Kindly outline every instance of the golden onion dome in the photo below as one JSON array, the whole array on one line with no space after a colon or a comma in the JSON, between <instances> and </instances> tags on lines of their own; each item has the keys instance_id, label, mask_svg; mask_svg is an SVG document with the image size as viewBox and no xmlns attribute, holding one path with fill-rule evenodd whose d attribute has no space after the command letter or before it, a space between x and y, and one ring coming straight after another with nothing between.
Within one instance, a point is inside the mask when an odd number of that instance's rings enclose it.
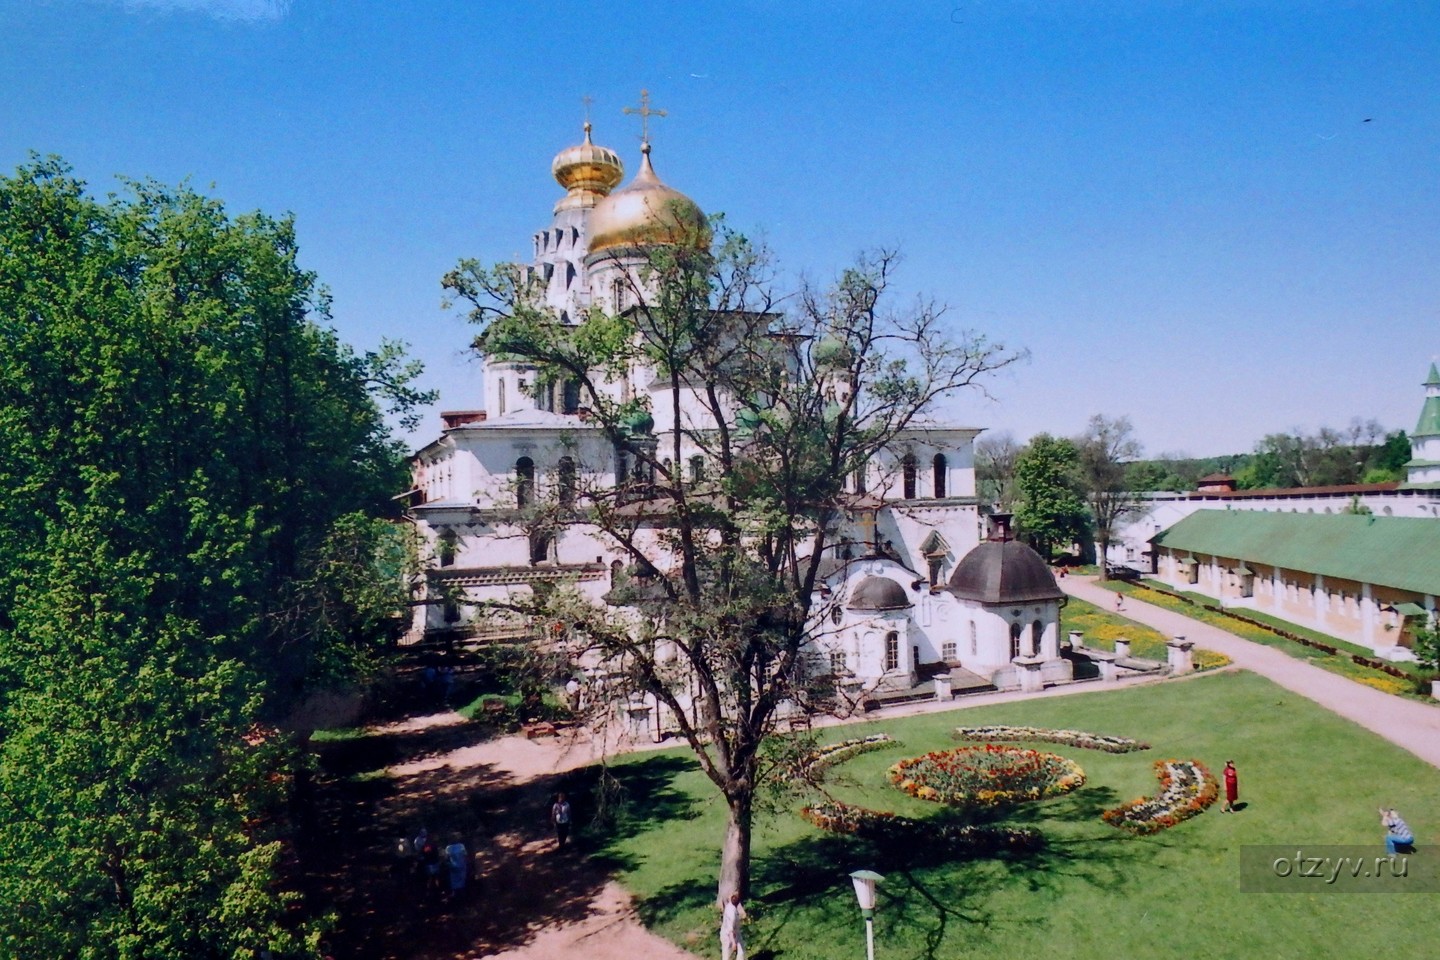
<instances>
[{"instance_id":1,"label":"golden onion dome","mask_svg":"<svg viewBox=\"0 0 1440 960\"><path fill-rule=\"evenodd\" d=\"M697 204L684 194L664 184L655 173L650 161L650 144L643 143L641 168L631 182L598 202L589 216L589 255L617 248L667 244L707 247L711 236L707 219Z\"/></svg>"},{"instance_id":2,"label":"golden onion dome","mask_svg":"<svg viewBox=\"0 0 1440 960\"><path fill-rule=\"evenodd\" d=\"M552 163L552 175L568 192L554 207L555 214L567 209L593 207L622 181L624 173L623 163L615 152L605 147L593 145L591 138L591 124L587 121L584 125L584 143L569 147L557 154Z\"/></svg>"}]
</instances>

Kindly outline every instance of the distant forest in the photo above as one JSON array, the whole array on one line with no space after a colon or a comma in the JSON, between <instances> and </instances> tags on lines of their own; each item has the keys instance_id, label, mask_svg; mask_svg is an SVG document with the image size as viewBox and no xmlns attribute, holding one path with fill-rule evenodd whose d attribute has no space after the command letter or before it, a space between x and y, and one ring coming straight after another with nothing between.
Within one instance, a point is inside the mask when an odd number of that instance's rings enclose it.
<instances>
[{"instance_id":1,"label":"distant forest","mask_svg":"<svg viewBox=\"0 0 1440 960\"><path fill-rule=\"evenodd\" d=\"M1410 458L1410 442L1404 430L1386 431L1375 421L1354 420L1346 429L1323 428L1313 433L1271 434L1263 438L1252 452L1204 458L1189 458L1182 455L1167 455L1130 462L1127 475L1133 489L1140 491L1194 491L1201 477L1218 473L1234 477L1240 489L1266 489L1390 482L1404 480L1404 465Z\"/></svg>"}]
</instances>

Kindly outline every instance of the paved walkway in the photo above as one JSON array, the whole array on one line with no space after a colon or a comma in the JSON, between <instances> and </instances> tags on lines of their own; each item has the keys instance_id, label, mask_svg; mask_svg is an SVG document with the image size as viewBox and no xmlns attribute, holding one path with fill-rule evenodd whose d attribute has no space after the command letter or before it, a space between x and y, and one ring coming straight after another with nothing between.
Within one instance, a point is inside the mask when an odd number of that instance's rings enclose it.
<instances>
[{"instance_id":1,"label":"paved walkway","mask_svg":"<svg viewBox=\"0 0 1440 960\"><path fill-rule=\"evenodd\" d=\"M1376 733L1435 767L1440 767L1440 707L1387 694L1292 657L1282 651L1247 640L1219 628L1127 595L1121 615L1153 628L1170 638L1181 634L1203 647L1229 656L1236 665L1259 674ZM1066 593L1094 604L1107 611L1113 611L1115 593L1097 585L1093 578L1067 577L1058 581Z\"/></svg>"}]
</instances>

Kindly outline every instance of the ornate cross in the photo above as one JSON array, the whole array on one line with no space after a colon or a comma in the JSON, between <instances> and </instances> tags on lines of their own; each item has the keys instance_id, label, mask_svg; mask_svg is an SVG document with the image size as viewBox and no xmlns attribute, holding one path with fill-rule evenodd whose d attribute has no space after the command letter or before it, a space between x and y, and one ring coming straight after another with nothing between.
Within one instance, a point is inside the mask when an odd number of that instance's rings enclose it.
<instances>
[{"instance_id":1,"label":"ornate cross","mask_svg":"<svg viewBox=\"0 0 1440 960\"><path fill-rule=\"evenodd\" d=\"M648 121L650 116L667 117L667 110L650 108L648 90L642 89L640 97L640 104L639 108L631 107L625 107L623 111L626 114L638 114L642 121L642 142L648 144Z\"/></svg>"},{"instance_id":2,"label":"ornate cross","mask_svg":"<svg viewBox=\"0 0 1440 960\"><path fill-rule=\"evenodd\" d=\"M590 124L591 105L594 98L587 94L581 97L584 108L585 122L587 129Z\"/></svg>"}]
</instances>

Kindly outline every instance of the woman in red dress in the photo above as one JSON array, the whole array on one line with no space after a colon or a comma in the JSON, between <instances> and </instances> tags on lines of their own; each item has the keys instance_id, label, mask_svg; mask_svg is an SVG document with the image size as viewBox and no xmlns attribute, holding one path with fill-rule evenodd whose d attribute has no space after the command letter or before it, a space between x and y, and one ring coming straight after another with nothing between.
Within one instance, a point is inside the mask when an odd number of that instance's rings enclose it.
<instances>
[{"instance_id":1,"label":"woman in red dress","mask_svg":"<svg viewBox=\"0 0 1440 960\"><path fill-rule=\"evenodd\" d=\"M1234 805L1238 798L1238 775L1233 760L1227 760L1223 772L1223 776L1226 800L1223 812L1234 812Z\"/></svg>"}]
</instances>

